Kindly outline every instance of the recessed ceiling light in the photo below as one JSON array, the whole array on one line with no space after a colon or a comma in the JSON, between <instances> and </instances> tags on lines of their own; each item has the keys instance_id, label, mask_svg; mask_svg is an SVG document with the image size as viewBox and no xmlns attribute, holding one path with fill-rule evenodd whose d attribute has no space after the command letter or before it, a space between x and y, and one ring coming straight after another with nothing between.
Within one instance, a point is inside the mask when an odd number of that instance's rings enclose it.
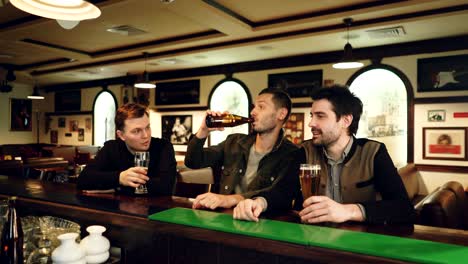
<instances>
[{"instance_id":1,"label":"recessed ceiling light","mask_svg":"<svg viewBox=\"0 0 468 264\"><path fill-rule=\"evenodd\" d=\"M177 61L174 59L163 59L165 60L161 60L160 62L166 64L176 64Z\"/></svg>"},{"instance_id":2,"label":"recessed ceiling light","mask_svg":"<svg viewBox=\"0 0 468 264\"><path fill-rule=\"evenodd\" d=\"M186 62L187 61L184 61L180 59L175 58L171 58L169 59L164 59L159 61L159 63L164 64L172 65L177 64L182 64Z\"/></svg>"},{"instance_id":3,"label":"recessed ceiling light","mask_svg":"<svg viewBox=\"0 0 468 264\"><path fill-rule=\"evenodd\" d=\"M264 45L266 46L260 46L256 48L259 50L268 51L273 49L273 47L272 46Z\"/></svg>"},{"instance_id":4,"label":"recessed ceiling light","mask_svg":"<svg viewBox=\"0 0 468 264\"><path fill-rule=\"evenodd\" d=\"M196 55L195 58L198 59L205 59L208 57L204 55Z\"/></svg>"}]
</instances>

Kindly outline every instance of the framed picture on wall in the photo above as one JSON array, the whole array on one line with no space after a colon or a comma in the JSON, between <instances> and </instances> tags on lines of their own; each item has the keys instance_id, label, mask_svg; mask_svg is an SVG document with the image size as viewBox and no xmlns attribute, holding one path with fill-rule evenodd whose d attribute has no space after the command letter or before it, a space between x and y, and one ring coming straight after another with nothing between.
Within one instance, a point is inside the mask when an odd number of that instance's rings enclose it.
<instances>
[{"instance_id":1,"label":"framed picture on wall","mask_svg":"<svg viewBox=\"0 0 468 264\"><path fill-rule=\"evenodd\" d=\"M52 144L57 144L58 142L58 131L56 130L51 130L50 133L50 140Z\"/></svg>"},{"instance_id":2,"label":"framed picture on wall","mask_svg":"<svg viewBox=\"0 0 468 264\"><path fill-rule=\"evenodd\" d=\"M134 97L133 93L134 87L127 85L125 85L121 87L121 105L128 103L130 103L134 101L133 99Z\"/></svg>"},{"instance_id":3,"label":"framed picture on wall","mask_svg":"<svg viewBox=\"0 0 468 264\"><path fill-rule=\"evenodd\" d=\"M200 80L196 80L190 80L170 82L158 83L157 82L157 86L155 96L155 105L166 105L189 104L199 104L200 90Z\"/></svg>"},{"instance_id":4,"label":"framed picture on wall","mask_svg":"<svg viewBox=\"0 0 468 264\"><path fill-rule=\"evenodd\" d=\"M74 112L81 111L81 90L76 90L78 91L69 91L55 92L55 112L60 112L67 111Z\"/></svg>"},{"instance_id":5,"label":"framed picture on wall","mask_svg":"<svg viewBox=\"0 0 468 264\"><path fill-rule=\"evenodd\" d=\"M149 105L149 101L150 91L151 90L147 89L136 88L136 93L135 102L143 105L148 106Z\"/></svg>"},{"instance_id":6,"label":"framed picture on wall","mask_svg":"<svg viewBox=\"0 0 468 264\"><path fill-rule=\"evenodd\" d=\"M433 122L444 122L445 120L445 114L446 114L445 110L428 110L428 121Z\"/></svg>"},{"instance_id":7,"label":"framed picture on wall","mask_svg":"<svg viewBox=\"0 0 468 264\"><path fill-rule=\"evenodd\" d=\"M66 126L66 118L64 117L59 117L58 120L58 127L61 128L65 128Z\"/></svg>"},{"instance_id":8,"label":"framed picture on wall","mask_svg":"<svg viewBox=\"0 0 468 264\"><path fill-rule=\"evenodd\" d=\"M92 127L92 122L91 118L86 118L85 121L85 127L87 131L90 131Z\"/></svg>"},{"instance_id":9,"label":"framed picture on wall","mask_svg":"<svg viewBox=\"0 0 468 264\"><path fill-rule=\"evenodd\" d=\"M304 139L304 113L291 113L291 114L288 120L284 126L285 136L288 139L295 144L301 144Z\"/></svg>"},{"instance_id":10,"label":"framed picture on wall","mask_svg":"<svg viewBox=\"0 0 468 264\"><path fill-rule=\"evenodd\" d=\"M187 145L189 140L192 135L192 115L173 115L169 116L161 116L162 124L162 138L169 140L172 144L179 145Z\"/></svg>"},{"instance_id":11,"label":"framed picture on wall","mask_svg":"<svg viewBox=\"0 0 468 264\"><path fill-rule=\"evenodd\" d=\"M78 131L78 141L84 141L84 135L85 134L84 130L85 132L84 128L79 128Z\"/></svg>"},{"instance_id":12,"label":"framed picture on wall","mask_svg":"<svg viewBox=\"0 0 468 264\"><path fill-rule=\"evenodd\" d=\"M461 127L435 127L431 128L425 127L423 130L423 159L452 160L468 160L467 155L467 128Z\"/></svg>"},{"instance_id":13,"label":"framed picture on wall","mask_svg":"<svg viewBox=\"0 0 468 264\"><path fill-rule=\"evenodd\" d=\"M30 99L20 99L10 98L10 131L32 131L32 103Z\"/></svg>"},{"instance_id":14,"label":"framed picture on wall","mask_svg":"<svg viewBox=\"0 0 468 264\"><path fill-rule=\"evenodd\" d=\"M69 122L69 130L70 132L74 132L78 131L78 127L79 123L78 120L72 120L70 121Z\"/></svg>"},{"instance_id":15,"label":"framed picture on wall","mask_svg":"<svg viewBox=\"0 0 468 264\"><path fill-rule=\"evenodd\" d=\"M418 69L417 68L418 89L417 87L418 92L454 91L459 90L468 90L468 55L457 55L453 56L449 56L432 58L418 59L417 63Z\"/></svg>"},{"instance_id":16,"label":"framed picture on wall","mask_svg":"<svg viewBox=\"0 0 468 264\"><path fill-rule=\"evenodd\" d=\"M311 70L313 71L290 72L286 73L274 74L268 74L268 87L276 88L280 88L286 90L289 94L291 98L310 97L313 92L322 86L322 82L323 74L322 70Z\"/></svg>"}]
</instances>

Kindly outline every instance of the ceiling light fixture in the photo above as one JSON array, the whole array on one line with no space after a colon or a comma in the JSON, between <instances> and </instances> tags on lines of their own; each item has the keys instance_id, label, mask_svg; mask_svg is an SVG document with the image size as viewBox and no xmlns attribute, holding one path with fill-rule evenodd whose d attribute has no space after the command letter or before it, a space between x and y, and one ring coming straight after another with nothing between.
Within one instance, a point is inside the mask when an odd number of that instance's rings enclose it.
<instances>
[{"instance_id":1,"label":"ceiling light fixture","mask_svg":"<svg viewBox=\"0 0 468 264\"><path fill-rule=\"evenodd\" d=\"M34 99L32 100L40 99L44 99L45 97L39 94L39 89L37 85L35 85L34 89L33 87L33 91L32 95L27 96L28 99Z\"/></svg>"},{"instance_id":2,"label":"ceiling light fixture","mask_svg":"<svg viewBox=\"0 0 468 264\"><path fill-rule=\"evenodd\" d=\"M344 53L343 57L340 62L333 64L333 68L338 69L349 69L358 68L363 66L363 63L355 61L352 54L352 47L350 43L349 42L349 26L350 28L352 22L352 18L345 18L343 21L347 28L347 37L346 35L347 42L345 46L344 47Z\"/></svg>"},{"instance_id":3,"label":"ceiling light fixture","mask_svg":"<svg viewBox=\"0 0 468 264\"><path fill-rule=\"evenodd\" d=\"M76 26L80 21L99 17L101 13L100 9L94 5L84 0L66 0L68 1L60 0L9 0L15 7L28 13L47 18L54 19L65 29L70 29Z\"/></svg>"},{"instance_id":4,"label":"ceiling light fixture","mask_svg":"<svg viewBox=\"0 0 468 264\"><path fill-rule=\"evenodd\" d=\"M142 76L142 81L140 82L136 82L134 85L134 87L139 88L151 89L156 87L157 86L153 83L150 83L149 78L149 74L146 69L148 53L146 52L142 53L145 57L145 69Z\"/></svg>"}]
</instances>

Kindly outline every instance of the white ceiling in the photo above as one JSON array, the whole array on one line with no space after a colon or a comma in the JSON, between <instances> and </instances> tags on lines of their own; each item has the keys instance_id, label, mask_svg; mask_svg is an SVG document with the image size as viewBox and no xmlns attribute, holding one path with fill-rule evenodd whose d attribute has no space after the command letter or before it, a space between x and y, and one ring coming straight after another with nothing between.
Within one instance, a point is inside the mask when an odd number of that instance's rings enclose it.
<instances>
[{"instance_id":1,"label":"white ceiling","mask_svg":"<svg viewBox=\"0 0 468 264\"><path fill-rule=\"evenodd\" d=\"M344 18L351 17L354 21L350 31L350 41L354 48L361 48L457 36L468 35L468 0L373 0L326 0L320 1L300 0L176 0L169 4L156 0L110 0L106 1L94 1L103 13L98 19L83 21L73 30L64 30L53 20L33 16L17 9L8 3L0 7L0 65L17 69L16 74L24 80L36 81L41 85L48 85L101 79L141 73L145 68L143 52L149 52L147 71L156 72L211 66L341 50L346 42L346 32L343 22ZM368 30L402 27L406 34L382 38L371 37ZM107 32L107 28L128 25L148 33L130 36ZM175 58L177 63L170 64Z\"/></svg>"}]
</instances>

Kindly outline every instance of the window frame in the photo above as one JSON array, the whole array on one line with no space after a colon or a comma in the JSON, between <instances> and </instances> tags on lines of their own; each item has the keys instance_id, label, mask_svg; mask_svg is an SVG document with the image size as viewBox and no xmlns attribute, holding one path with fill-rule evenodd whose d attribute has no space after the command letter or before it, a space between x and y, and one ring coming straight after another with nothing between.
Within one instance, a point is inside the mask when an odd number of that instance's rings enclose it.
<instances>
[{"instance_id":1,"label":"window frame","mask_svg":"<svg viewBox=\"0 0 468 264\"><path fill-rule=\"evenodd\" d=\"M407 163L411 163L414 162L414 93L413 87L408 77L401 71L397 68L387 64L378 63L374 63L367 66L363 67L358 70L353 74L351 76L346 83L349 88L354 81L354 80L362 74L368 71L376 69L382 69L387 70L393 73L399 77L403 83L406 89L407 101L407 142L408 146L407 151Z\"/></svg>"}]
</instances>

